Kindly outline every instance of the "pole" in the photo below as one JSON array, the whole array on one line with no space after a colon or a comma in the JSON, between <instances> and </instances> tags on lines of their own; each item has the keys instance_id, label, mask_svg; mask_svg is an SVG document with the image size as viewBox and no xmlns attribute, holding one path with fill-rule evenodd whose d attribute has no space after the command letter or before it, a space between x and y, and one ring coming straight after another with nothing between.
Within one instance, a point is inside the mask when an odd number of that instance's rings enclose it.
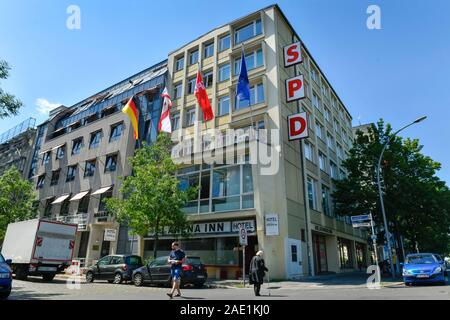
<instances>
[{"instance_id":1,"label":"pole","mask_svg":"<svg viewBox=\"0 0 450 320\"><path fill-rule=\"evenodd\" d=\"M374 250L375 256L375 261L378 269L379 265L378 256L377 252L377 248L376 237L374 229L374 223L373 221L372 214L370 214L371 221L372 237Z\"/></svg>"},{"instance_id":2,"label":"pole","mask_svg":"<svg viewBox=\"0 0 450 320\"><path fill-rule=\"evenodd\" d=\"M270 273L268 270L268 290L269 296L271 296L270 287Z\"/></svg>"},{"instance_id":3,"label":"pole","mask_svg":"<svg viewBox=\"0 0 450 320\"><path fill-rule=\"evenodd\" d=\"M384 153L392 139L400 132L405 129L414 124L422 121L426 119L426 116L419 118L413 122L403 127L397 131L391 136L388 139L388 140L383 147L382 151L378 160L377 169L377 179L379 195L382 214L384 222L385 234L388 250L388 257L390 261L390 265L393 279L395 279L395 271L392 259L392 255L390 241L390 234L388 230L388 225L386 217L385 209L384 204L380 178L381 164L382 158Z\"/></svg>"},{"instance_id":4,"label":"pole","mask_svg":"<svg viewBox=\"0 0 450 320\"><path fill-rule=\"evenodd\" d=\"M243 247L243 285L245 288L245 245L241 246Z\"/></svg>"}]
</instances>

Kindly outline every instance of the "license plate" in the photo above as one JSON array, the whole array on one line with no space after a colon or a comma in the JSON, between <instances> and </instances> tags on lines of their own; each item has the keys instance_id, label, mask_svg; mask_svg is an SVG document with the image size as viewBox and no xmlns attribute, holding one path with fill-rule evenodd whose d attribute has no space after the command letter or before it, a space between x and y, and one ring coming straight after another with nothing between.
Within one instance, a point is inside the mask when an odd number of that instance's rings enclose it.
<instances>
[{"instance_id":1,"label":"license plate","mask_svg":"<svg viewBox=\"0 0 450 320\"><path fill-rule=\"evenodd\" d=\"M424 274L421 274L417 275L417 278L429 278L429 275Z\"/></svg>"},{"instance_id":2,"label":"license plate","mask_svg":"<svg viewBox=\"0 0 450 320\"><path fill-rule=\"evenodd\" d=\"M58 269L55 267L39 267L38 270L41 271L55 271Z\"/></svg>"},{"instance_id":3,"label":"license plate","mask_svg":"<svg viewBox=\"0 0 450 320\"><path fill-rule=\"evenodd\" d=\"M204 278L206 276L201 275L197 275L197 278Z\"/></svg>"}]
</instances>

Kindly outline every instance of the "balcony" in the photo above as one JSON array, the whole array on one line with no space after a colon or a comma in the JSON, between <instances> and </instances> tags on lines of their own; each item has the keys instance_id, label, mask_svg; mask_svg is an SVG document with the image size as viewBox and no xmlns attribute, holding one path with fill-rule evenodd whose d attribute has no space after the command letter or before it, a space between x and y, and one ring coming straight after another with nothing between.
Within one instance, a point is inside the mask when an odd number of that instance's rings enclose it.
<instances>
[{"instance_id":1,"label":"balcony","mask_svg":"<svg viewBox=\"0 0 450 320\"><path fill-rule=\"evenodd\" d=\"M115 218L114 217L110 212L106 211L100 211L95 213L94 214L94 223L111 223L115 222Z\"/></svg>"}]
</instances>

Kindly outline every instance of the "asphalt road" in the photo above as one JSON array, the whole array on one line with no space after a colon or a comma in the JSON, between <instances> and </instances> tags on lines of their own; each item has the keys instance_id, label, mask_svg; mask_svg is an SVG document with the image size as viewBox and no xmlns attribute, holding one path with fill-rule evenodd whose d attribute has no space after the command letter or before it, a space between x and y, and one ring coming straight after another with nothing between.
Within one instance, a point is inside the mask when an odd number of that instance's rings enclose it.
<instances>
[{"instance_id":1,"label":"asphalt road","mask_svg":"<svg viewBox=\"0 0 450 320\"><path fill-rule=\"evenodd\" d=\"M178 300L254 300L280 299L299 300L333 300L337 299L352 300L396 300L405 299L409 300L420 299L429 299L450 300L450 285L424 285L408 287L398 283L385 286L380 289L368 289L364 284L357 282L347 282L343 281L339 283L305 283L301 284L295 283L271 284L270 297L267 284L263 285L261 292L262 297L254 297L252 287L242 288L205 288L201 289L187 288L182 290L183 296ZM45 300L49 299L58 300L168 300L166 293L170 289L158 287L136 287L131 284L124 284L116 285L105 282L81 283L78 288L68 285L65 280L57 279L50 283L46 283L38 278L31 278L27 281L13 280L13 291L9 299L14 300L30 299L37 300Z\"/></svg>"}]
</instances>

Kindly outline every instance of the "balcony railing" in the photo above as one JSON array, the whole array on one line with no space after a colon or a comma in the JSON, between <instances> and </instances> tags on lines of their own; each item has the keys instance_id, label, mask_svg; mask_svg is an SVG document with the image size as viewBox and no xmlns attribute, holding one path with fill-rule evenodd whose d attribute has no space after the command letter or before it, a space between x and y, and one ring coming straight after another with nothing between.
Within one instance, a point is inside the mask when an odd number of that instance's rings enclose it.
<instances>
[{"instance_id":1,"label":"balcony railing","mask_svg":"<svg viewBox=\"0 0 450 320\"><path fill-rule=\"evenodd\" d=\"M78 230L81 231L87 230L87 226L89 222L89 214L85 213L80 213L75 215L61 216L57 216L52 218L53 221L57 221L66 223L77 224L78 226Z\"/></svg>"},{"instance_id":2,"label":"balcony railing","mask_svg":"<svg viewBox=\"0 0 450 320\"><path fill-rule=\"evenodd\" d=\"M114 217L110 212L106 211L100 211L95 213L94 214L94 223L108 223L113 222L115 221Z\"/></svg>"}]
</instances>

